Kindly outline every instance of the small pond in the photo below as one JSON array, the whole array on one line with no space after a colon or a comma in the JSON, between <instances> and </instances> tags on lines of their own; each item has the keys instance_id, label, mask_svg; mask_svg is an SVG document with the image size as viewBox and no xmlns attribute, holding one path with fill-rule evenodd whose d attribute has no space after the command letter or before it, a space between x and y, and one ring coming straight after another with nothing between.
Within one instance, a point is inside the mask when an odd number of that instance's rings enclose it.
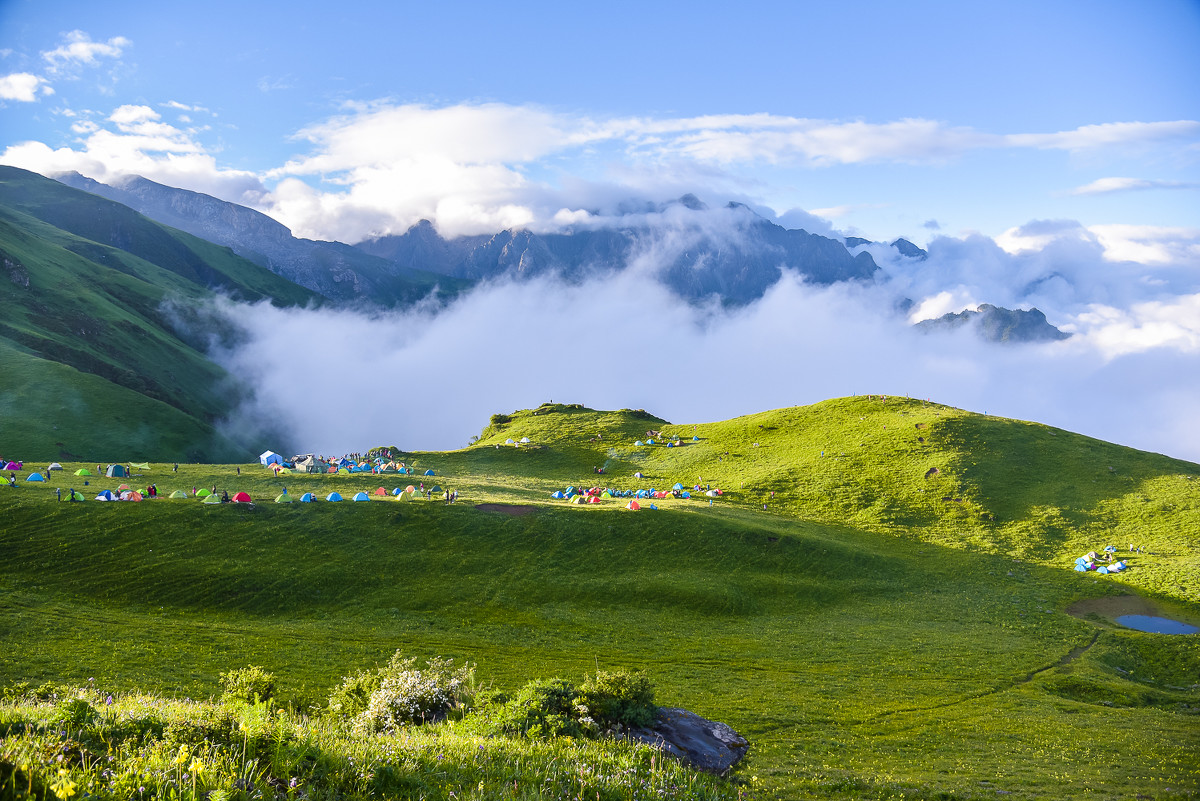
<instances>
[{"instance_id":1,"label":"small pond","mask_svg":"<svg viewBox=\"0 0 1200 801\"><path fill-rule=\"evenodd\" d=\"M1192 634L1200 632L1200 627L1190 625L1168 618L1145 615L1134 615L1122 615L1114 618L1115 622L1125 627L1145 632L1169 634Z\"/></svg>"}]
</instances>

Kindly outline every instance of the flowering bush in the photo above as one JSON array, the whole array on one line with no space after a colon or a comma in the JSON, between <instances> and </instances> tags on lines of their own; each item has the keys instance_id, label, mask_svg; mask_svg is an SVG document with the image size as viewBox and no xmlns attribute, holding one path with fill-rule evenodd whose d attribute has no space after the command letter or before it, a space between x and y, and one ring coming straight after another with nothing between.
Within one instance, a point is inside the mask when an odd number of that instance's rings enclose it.
<instances>
[{"instance_id":1,"label":"flowering bush","mask_svg":"<svg viewBox=\"0 0 1200 801\"><path fill-rule=\"evenodd\" d=\"M265 702L273 698L275 687L275 675L259 666L249 666L220 674L221 683L224 690L222 700L237 700L252 704Z\"/></svg>"},{"instance_id":2,"label":"flowering bush","mask_svg":"<svg viewBox=\"0 0 1200 801\"><path fill-rule=\"evenodd\" d=\"M398 651L380 672L379 687L371 692L366 710L358 717L362 727L374 731L392 731L405 725L443 719L453 710L467 707L469 702L474 678L474 667L468 663L456 668L453 660L434 657L426 661L424 668L417 668L417 658L404 658Z\"/></svg>"}]
</instances>

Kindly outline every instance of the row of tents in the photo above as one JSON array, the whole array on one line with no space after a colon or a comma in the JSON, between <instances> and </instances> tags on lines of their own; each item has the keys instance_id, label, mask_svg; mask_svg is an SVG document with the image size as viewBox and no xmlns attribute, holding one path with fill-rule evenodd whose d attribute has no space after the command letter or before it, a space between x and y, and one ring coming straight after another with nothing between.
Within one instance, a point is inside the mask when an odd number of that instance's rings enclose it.
<instances>
[{"instance_id":1,"label":"row of tents","mask_svg":"<svg viewBox=\"0 0 1200 801\"><path fill-rule=\"evenodd\" d=\"M395 497L399 500L413 500L422 497L422 493L411 485L405 488L395 488L390 493L381 486L370 493L363 491L354 494L349 500L359 502L371 500L375 497ZM93 500L105 502L123 501L130 502L139 502L145 499L145 494L124 485L116 490L101 490ZM217 494L206 488L196 491L196 498L207 504L214 504L227 502L238 503L253 503L251 496L243 491L230 496L226 494ZM274 498L275 503L314 502L319 499L310 491L297 498L285 492ZM165 497L172 499L187 499L191 497L183 490L176 490ZM340 493L334 491L325 496L324 501L335 502L346 500ZM85 496L77 491L68 491L67 500L82 501L86 500ZM430 495L444 492L443 488L435 486L425 492Z\"/></svg>"},{"instance_id":2,"label":"row of tents","mask_svg":"<svg viewBox=\"0 0 1200 801\"><path fill-rule=\"evenodd\" d=\"M263 467L273 470L276 474L296 472L300 473L337 474L362 473L418 475L417 469L400 462L382 457L377 457L373 460L355 461L345 457L338 459L319 459L313 454L297 457L287 460L279 454L269 450L260 454L259 460ZM435 471L427 468L422 474L428 476L435 476Z\"/></svg>"},{"instance_id":3,"label":"row of tents","mask_svg":"<svg viewBox=\"0 0 1200 801\"><path fill-rule=\"evenodd\" d=\"M657 499L674 498L691 499L693 491L699 491L698 486L690 490L680 483L676 483L670 490L661 491L656 489L618 490L610 488L593 487L588 489L578 489L571 485L562 490L555 491L550 497L557 500L568 500L576 503L615 499ZM714 498L722 496L724 491L718 489L709 489L702 492L704 496Z\"/></svg>"}]
</instances>

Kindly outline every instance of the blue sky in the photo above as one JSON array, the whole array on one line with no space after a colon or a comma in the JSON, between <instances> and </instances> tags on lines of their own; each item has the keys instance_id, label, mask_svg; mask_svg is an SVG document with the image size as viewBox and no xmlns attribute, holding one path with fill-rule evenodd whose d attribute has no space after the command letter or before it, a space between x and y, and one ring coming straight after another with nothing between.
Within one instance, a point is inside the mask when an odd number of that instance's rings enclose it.
<instances>
[{"instance_id":1,"label":"blue sky","mask_svg":"<svg viewBox=\"0 0 1200 801\"><path fill-rule=\"evenodd\" d=\"M736 311L681 306L637 264L612 283L481 287L435 315L418 309L370 319L380 352L365 348L350 312L305 312L321 319L291 326L299 312L229 313L251 328L240 351L219 356L233 370L262 376L266 386L305 384L315 362L339 385L383 385L379 396L409 398L403 416L384 402L334 422L302 404L287 409L274 393L260 413L289 423L300 450L354 450L385 442L416 448L459 447L489 414L563 398L602 408L643 407L674 421L716 419L855 393L914 394L971 409L1044 422L1200 462L1200 105L1200 2L1190 0L1026 2L470 3L160 3L0 0L0 162L51 174L72 169L109 184L133 174L258 208L305 237L355 242L431 219L446 236L521 227L542 231L620 223L628 209L694 192L712 207L670 233L684 246L734 199L789 227L887 242L901 235L929 248L919 265L878 244L866 246L881 268L872 286L813 288L789 274L758 303ZM1070 339L1038 346L993 346L963 335L917 336L910 323L982 304L1041 309ZM628 370L595 370L587 360L541 359L535 371L513 371L507 361L469 358L495 349L497 329L510 353L539 353L547 342L590 342L601 332L627 354L670 341L670 370L653 360ZM447 368L447 352L472 362L461 378ZM746 354L771 354L771 370ZM444 388L413 397L411 385Z\"/></svg>"},{"instance_id":2,"label":"blue sky","mask_svg":"<svg viewBox=\"0 0 1200 801\"><path fill-rule=\"evenodd\" d=\"M1018 3L608 3L601 6L554 3L344 3L207 3L202 7L167 4L148 13L144 4L6 0L0 5L2 160L48 172L71 167L104 181L128 171L258 206L305 234L351 240L404 228L425 215L451 234L514 225L549 225L559 209L601 208L622 194L659 200L690 190L713 203L736 198L781 215L794 208L814 212L839 230L879 239L977 231L993 236L1035 219L1073 219L1087 226L1115 224L1196 228L1200 218L1200 3L1183 1ZM393 185L417 183L427 188L384 202ZM437 142L409 135L420 127L437 129Z\"/></svg>"}]
</instances>

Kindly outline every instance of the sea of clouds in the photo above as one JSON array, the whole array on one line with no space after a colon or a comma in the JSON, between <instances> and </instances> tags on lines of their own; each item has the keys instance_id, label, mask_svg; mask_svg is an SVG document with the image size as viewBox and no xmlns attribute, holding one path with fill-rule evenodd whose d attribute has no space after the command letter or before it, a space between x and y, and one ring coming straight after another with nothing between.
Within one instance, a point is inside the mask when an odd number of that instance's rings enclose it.
<instances>
[{"instance_id":1,"label":"sea of clouds","mask_svg":"<svg viewBox=\"0 0 1200 801\"><path fill-rule=\"evenodd\" d=\"M1197 242L1143 230L1103 235L1068 221L1037 221L999 237L935 237L926 260L907 259L885 244L866 245L881 268L874 282L812 286L791 268L756 302L736 308L684 301L658 279L658 269L694 240L697 229L712 237L727 215L704 211L683 225L677 208L659 220L664 228L619 271L571 283L558 276L487 282L444 306L429 304L405 311L301 310L224 303L221 311L244 330L237 346L216 349L216 358L237 375L253 376L257 395L237 416L244 423L272 422L287 432L277 451L339 453L388 443L411 451L463 448L494 413L534 407L545 401L576 402L598 409L641 408L676 423L695 424L852 394L907 395L989 414L1041 422L1142 449L1200 462L1200 274ZM1011 308L1038 308L1071 338L1056 343L987 343L971 328L923 334L912 323L987 302Z\"/></svg>"}]
</instances>

